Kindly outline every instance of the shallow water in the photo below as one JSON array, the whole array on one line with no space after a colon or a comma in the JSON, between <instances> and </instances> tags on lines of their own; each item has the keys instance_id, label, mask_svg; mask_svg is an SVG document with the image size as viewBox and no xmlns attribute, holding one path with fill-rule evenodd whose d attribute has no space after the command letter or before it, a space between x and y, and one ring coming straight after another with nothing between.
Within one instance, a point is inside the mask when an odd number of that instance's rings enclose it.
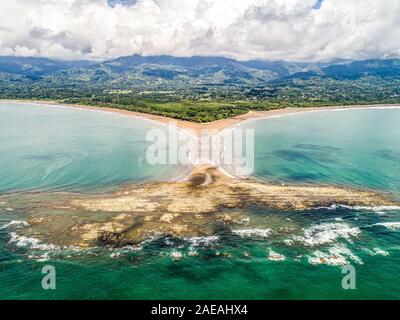
<instances>
[{"instance_id":1,"label":"shallow water","mask_svg":"<svg viewBox=\"0 0 400 320\"><path fill-rule=\"evenodd\" d=\"M25 104L10 104L0 103L0 192L7 192L27 190L46 190L91 192L108 190L123 183L154 179L169 179L175 177L183 168L170 165L150 165L146 160L146 151L151 142L146 140L146 135L149 129L156 128L168 131L163 126L141 119L116 114L80 109L50 106L41 106Z\"/></svg>"},{"instance_id":2,"label":"shallow water","mask_svg":"<svg viewBox=\"0 0 400 320\"><path fill-rule=\"evenodd\" d=\"M239 126L243 128L255 128L255 175L264 178L277 181L333 183L358 187L365 187L397 193L400 191L400 132L399 128L400 120L400 108L395 109L371 109L324 111L296 114L273 118L248 121Z\"/></svg>"},{"instance_id":3,"label":"shallow water","mask_svg":"<svg viewBox=\"0 0 400 320\"><path fill-rule=\"evenodd\" d=\"M225 211L238 218L231 224L217 223L214 237L182 239L164 238L125 248L80 250L50 247L27 239L13 237L13 233L24 227L25 213L15 211L9 203L3 203L0 196L0 225L7 226L0 229L0 299L97 299L172 299L177 298L208 299L240 298L247 299L321 299L400 298L398 266L400 262L400 212L394 208L353 208L339 207L323 208L301 212L280 212L257 207ZM138 160L142 155L141 147L127 152L131 131L136 138L144 129L134 119L86 111L58 109L45 110L38 107L28 107L29 115L21 122L26 105L10 110L7 106L8 120L0 119L1 123L14 124L6 130L14 133L13 141L3 140L9 134L0 126L1 148L8 151L5 159L0 159L3 164L11 163L6 171L0 166L0 183L2 192L29 189L90 191L107 189L124 182L166 176L171 173L161 168L138 167L136 161L129 162L131 154ZM400 174L395 155L400 154L399 131L400 110L359 110L353 111L305 114L245 123L256 129L256 176L278 181L339 183L377 189L396 194L400 191ZM45 123L61 123L59 127L76 133L76 140L85 132L82 144L68 143L70 135L57 136L57 143L66 155L72 148L71 165L62 166L44 179L40 178L48 164L45 160L33 158L27 163L20 159L20 154L35 154L37 150L50 157L58 150L58 146L43 146L42 141L59 130L42 135L41 129L50 130L40 121L30 120L45 117L51 111L52 120ZM55 266L57 271L57 290L49 291L41 289L41 267L48 264ZM349 263L356 268L357 290L342 290L342 265ZM86 159L100 159L115 162L115 157L128 159L117 169L94 160L89 167ZM105 146L82 157L96 140L96 135L99 145ZM30 127L29 135L23 135L24 127ZM17 173L13 179L9 175L13 168ZM93 173L79 178L87 170ZM99 173L105 180L96 178ZM29 173L28 168L38 168Z\"/></svg>"}]
</instances>

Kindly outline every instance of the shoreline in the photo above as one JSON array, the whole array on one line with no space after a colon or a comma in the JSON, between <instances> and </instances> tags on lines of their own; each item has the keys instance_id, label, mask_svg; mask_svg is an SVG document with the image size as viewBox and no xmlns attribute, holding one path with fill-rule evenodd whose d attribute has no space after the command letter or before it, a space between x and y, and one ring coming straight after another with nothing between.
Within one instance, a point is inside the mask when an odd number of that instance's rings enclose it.
<instances>
[{"instance_id":1,"label":"shoreline","mask_svg":"<svg viewBox=\"0 0 400 320\"><path fill-rule=\"evenodd\" d=\"M151 114L108 107L90 106L75 104L66 104L56 101L0 99L0 103L25 104L31 104L51 107L72 108L80 110L88 110L98 112L120 115L157 123L164 126L171 125L175 126L185 135L190 139L199 143L202 137L221 134L225 130L233 129L238 126L246 122L279 117L296 115L306 113L336 111L341 111L367 109L389 109L400 108L400 104L382 104L360 105L317 107L289 107L278 109L259 111L249 111L248 113L229 118L206 123L200 123L177 119ZM201 162L197 163L193 163L191 168L182 173L178 176L171 179L170 181L187 181L199 165L212 165L223 175L231 179L240 179L244 177L236 175L219 163Z\"/></svg>"},{"instance_id":2,"label":"shoreline","mask_svg":"<svg viewBox=\"0 0 400 320\"><path fill-rule=\"evenodd\" d=\"M390 108L400 108L400 104L381 104L359 105L345 105L322 107L289 107L278 109L259 111L249 111L248 113L229 118L206 123L193 122L185 120L181 120L153 114L108 107L91 106L75 104L67 104L55 101L35 100L24 100L0 99L0 103L25 103L41 105L57 106L87 110L107 112L112 113L139 118L146 120L154 121L165 125L174 124L181 129L192 136L195 135L199 136L207 130L213 130L217 133L246 121L268 118L278 117L286 115L294 115L309 112L334 111L346 110Z\"/></svg>"}]
</instances>

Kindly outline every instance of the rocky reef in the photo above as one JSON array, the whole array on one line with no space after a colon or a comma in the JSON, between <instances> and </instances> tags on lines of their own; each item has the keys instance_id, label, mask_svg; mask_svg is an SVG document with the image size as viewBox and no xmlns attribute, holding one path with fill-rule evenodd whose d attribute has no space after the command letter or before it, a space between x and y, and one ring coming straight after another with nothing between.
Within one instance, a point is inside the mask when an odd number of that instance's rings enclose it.
<instances>
[{"instance_id":1,"label":"rocky reef","mask_svg":"<svg viewBox=\"0 0 400 320\"><path fill-rule=\"evenodd\" d=\"M225 224L234 223L246 219L242 211L235 212L235 208L242 208L248 206L259 206L279 210L299 211L319 207L328 207L335 204L369 207L399 205L396 201L384 195L372 191L325 185L292 185L274 184L252 179L237 179L226 176L216 168L208 165L201 165L194 168L188 180L177 182L150 182L123 186L115 193L96 195L60 194L32 194L19 196L17 201L10 196L6 200L14 203L28 214L28 227L19 231L25 236L35 237L48 243L86 247L102 245L120 246L136 244L150 237L169 236L184 237L209 236L214 235L216 223Z\"/></svg>"}]
</instances>

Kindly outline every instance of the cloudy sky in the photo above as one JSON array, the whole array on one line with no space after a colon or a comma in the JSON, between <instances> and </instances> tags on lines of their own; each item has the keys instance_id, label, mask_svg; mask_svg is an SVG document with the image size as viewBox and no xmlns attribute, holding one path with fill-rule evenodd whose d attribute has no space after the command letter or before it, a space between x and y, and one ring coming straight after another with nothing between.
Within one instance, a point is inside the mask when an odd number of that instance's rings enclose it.
<instances>
[{"instance_id":1,"label":"cloudy sky","mask_svg":"<svg viewBox=\"0 0 400 320\"><path fill-rule=\"evenodd\" d=\"M106 59L133 54L151 55L168 54L177 56L210 55L224 56L239 59L258 59L304 61L330 60L335 58L356 59L400 57L400 0L394 0L0 0L0 55L39 56L69 59Z\"/></svg>"}]
</instances>

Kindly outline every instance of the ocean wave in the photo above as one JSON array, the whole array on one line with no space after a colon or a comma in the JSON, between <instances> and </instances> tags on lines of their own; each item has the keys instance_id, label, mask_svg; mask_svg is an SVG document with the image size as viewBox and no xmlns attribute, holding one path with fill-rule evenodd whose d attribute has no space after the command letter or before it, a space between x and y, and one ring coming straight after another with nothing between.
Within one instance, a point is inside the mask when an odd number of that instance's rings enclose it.
<instances>
[{"instance_id":1,"label":"ocean wave","mask_svg":"<svg viewBox=\"0 0 400 320\"><path fill-rule=\"evenodd\" d=\"M372 225L375 226L381 226L385 227L390 230L400 230L400 222L385 222L383 223L377 223Z\"/></svg>"},{"instance_id":2,"label":"ocean wave","mask_svg":"<svg viewBox=\"0 0 400 320\"><path fill-rule=\"evenodd\" d=\"M286 257L283 255L276 252L272 250L270 250L268 256L268 260L275 261L282 261L286 260Z\"/></svg>"},{"instance_id":3,"label":"ocean wave","mask_svg":"<svg viewBox=\"0 0 400 320\"><path fill-rule=\"evenodd\" d=\"M30 237L19 235L15 232L10 233L11 237L9 243L16 245L17 247L33 249L40 250L59 250L60 248L61 247L52 244L48 244L44 243L38 239Z\"/></svg>"},{"instance_id":4,"label":"ocean wave","mask_svg":"<svg viewBox=\"0 0 400 320\"><path fill-rule=\"evenodd\" d=\"M331 206L327 207L318 207L313 209L317 210L321 209L332 210L342 209L359 210L367 210L372 211L378 213L382 213L386 211L396 211L400 210L400 206L351 206L339 204L332 204Z\"/></svg>"},{"instance_id":5,"label":"ocean wave","mask_svg":"<svg viewBox=\"0 0 400 320\"><path fill-rule=\"evenodd\" d=\"M362 248L366 253L372 256L378 256L376 255L383 256L388 256L390 255L389 252L386 251L379 248L367 249L369 248Z\"/></svg>"},{"instance_id":6,"label":"ocean wave","mask_svg":"<svg viewBox=\"0 0 400 320\"><path fill-rule=\"evenodd\" d=\"M294 243L295 242L291 239L286 239L282 241L288 246L292 246Z\"/></svg>"},{"instance_id":7,"label":"ocean wave","mask_svg":"<svg viewBox=\"0 0 400 320\"><path fill-rule=\"evenodd\" d=\"M42 177L42 181L44 181L51 175L55 172L66 167L72 163L74 161L71 159L59 159L57 163L57 161L53 161L50 165L46 167L45 172L45 173Z\"/></svg>"},{"instance_id":8,"label":"ocean wave","mask_svg":"<svg viewBox=\"0 0 400 320\"><path fill-rule=\"evenodd\" d=\"M122 252L113 252L110 254L110 258L115 259L120 257L121 253Z\"/></svg>"},{"instance_id":9,"label":"ocean wave","mask_svg":"<svg viewBox=\"0 0 400 320\"><path fill-rule=\"evenodd\" d=\"M188 251L188 256L193 256L191 257L196 256L200 255L199 254L198 251L191 247L190 247Z\"/></svg>"},{"instance_id":10,"label":"ocean wave","mask_svg":"<svg viewBox=\"0 0 400 320\"><path fill-rule=\"evenodd\" d=\"M28 222L20 220L11 220L10 222L0 227L0 230L6 229L10 227L16 226L27 227L29 225Z\"/></svg>"},{"instance_id":11,"label":"ocean wave","mask_svg":"<svg viewBox=\"0 0 400 320\"><path fill-rule=\"evenodd\" d=\"M173 260L178 260L182 258L183 258L183 254L181 252L174 250L173 250L170 255L171 256Z\"/></svg>"},{"instance_id":12,"label":"ocean wave","mask_svg":"<svg viewBox=\"0 0 400 320\"><path fill-rule=\"evenodd\" d=\"M135 245L129 245L118 248L109 248L109 251L111 251L110 257L114 259L118 258L122 255L126 255L133 252L138 252L143 250L143 246L146 242L144 241L139 244Z\"/></svg>"},{"instance_id":13,"label":"ocean wave","mask_svg":"<svg viewBox=\"0 0 400 320\"><path fill-rule=\"evenodd\" d=\"M255 229L249 228L245 229L240 229L232 230L232 234L233 233L240 236L241 237L254 237L254 236L258 237L265 238L269 237L272 231L271 229L261 229L253 228Z\"/></svg>"},{"instance_id":14,"label":"ocean wave","mask_svg":"<svg viewBox=\"0 0 400 320\"><path fill-rule=\"evenodd\" d=\"M249 223L250 222L250 218L248 217L244 217L246 218L243 218L239 220L235 220L233 221L237 224L245 225Z\"/></svg>"},{"instance_id":15,"label":"ocean wave","mask_svg":"<svg viewBox=\"0 0 400 320\"><path fill-rule=\"evenodd\" d=\"M342 266L350 264L350 260L358 264L363 264L362 260L350 250L347 246L343 245L336 245L330 248L329 248L327 252L324 252L320 250L315 251L312 255L308 257L308 262L313 265L318 265L323 264L331 266Z\"/></svg>"},{"instance_id":16,"label":"ocean wave","mask_svg":"<svg viewBox=\"0 0 400 320\"><path fill-rule=\"evenodd\" d=\"M337 238L342 238L347 240L351 242L351 237L355 237L361 233L361 230L357 227L351 227L345 223L320 223L322 224L314 225L303 230L304 236L293 236L293 240L300 242L307 246L313 246L326 244L335 242Z\"/></svg>"},{"instance_id":17,"label":"ocean wave","mask_svg":"<svg viewBox=\"0 0 400 320\"><path fill-rule=\"evenodd\" d=\"M49 260L50 260L51 256L50 258L50 253L48 252L43 253L45 254L37 255L30 255L29 254L28 259L34 259L38 262L45 262Z\"/></svg>"},{"instance_id":18,"label":"ocean wave","mask_svg":"<svg viewBox=\"0 0 400 320\"><path fill-rule=\"evenodd\" d=\"M221 239L217 236L209 236L205 237L196 237L184 238L184 240L190 243L192 247L207 246L213 245L214 244L220 240Z\"/></svg>"}]
</instances>

